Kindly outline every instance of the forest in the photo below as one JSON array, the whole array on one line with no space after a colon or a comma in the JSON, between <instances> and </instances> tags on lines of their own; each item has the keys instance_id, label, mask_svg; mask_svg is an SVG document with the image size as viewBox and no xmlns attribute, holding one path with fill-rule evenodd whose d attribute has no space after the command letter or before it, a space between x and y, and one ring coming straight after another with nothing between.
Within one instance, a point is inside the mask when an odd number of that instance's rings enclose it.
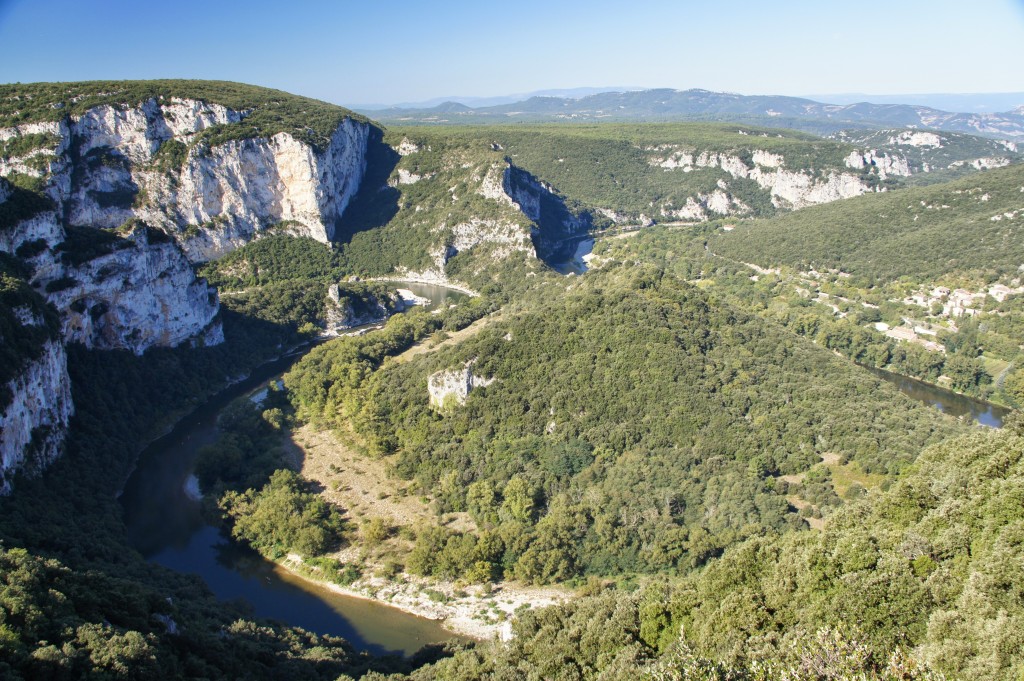
<instances>
[{"instance_id":1,"label":"forest","mask_svg":"<svg viewBox=\"0 0 1024 681\"><path fill-rule=\"evenodd\" d=\"M292 222L264 225L259 238L195 269L220 293L223 345L150 349L142 355L67 346L75 411L64 455L43 474L18 473L14 495L0 497L0 677L16 679L617 679L1007 679L1024 676L1024 422L1015 413L1001 429L982 429L910 399L863 367L882 368L1015 408L1024 407L1024 295L1020 293L1022 173L1018 164L927 186L845 166L854 144L795 132L732 124L624 124L370 128L366 177L327 245L287 234ZM201 579L152 564L129 545L119 496L144 446L225 386L294 348L305 354L258 402L244 396L221 412L218 439L203 447L196 469L207 518L221 523L224 536L276 561L298 554L308 576L349 585L365 575L489 590L507 584L555 586L573 595L564 605L518 611L511 640L429 646L409 658L368 656L344 640L258 619L243 602L218 602ZM59 120L99 105L136 104L154 98L194 98L246 112L242 120L162 145L146 170L174 171L193 147L285 132L322 150L350 110L272 90L206 80L0 85L0 126ZM0 261L0 407L10 401L9 383L61 333L61 319L43 295L73 284L66 277L32 288L27 263L50 245L31 239ZM364 518L330 500L354 472L328 467L323 482L304 477L294 435L313 432L383 472L378 502L402 495L425 511L409 522ZM779 166L819 179L848 172L872 190L864 196L796 210L750 178L737 178L715 164L661 165L671 154L725 155L752 169L755 153L780 155ZM63 263L75 264L132 244L123 234L142 228L153 243L176 237L135 219L112 231L63 225L64 242L52 246ZM399 305L391 277L412 273L444 278L475 293L456 305L429 313ZM0 181L0 236L52 206L36 178L14 173ZM743 215L682 223L676 213L690 198L726 190ZM599 235L587 274L562 276L548 266L576 237L610 227ZM33 152L56 141L35 133L4 139L3 155ZM382 329L337 337L337 317L379 319ZM955 289L978 293L977 309L958 317L947 309ZM886 333L895 328L918 335L913 342Z\"/></svg>"},{"instance_id":2,"label":"forest","mask_svg":"<svg viewBox=\"0 0 1024 681\"><path fill-rule=\"evenodd\" d=\"M744 262L755 262L765 267L784 265L803 270L841 270L856 282L870 287L901 279L922 283L950 276L993 282L1015 274L1024 257L1020 224L1022 220L1020 190L1024 183L1024 166L1013 165L951 182L897 192L878 193L789 213L765 222L738 223L734 231L717 234L707 242L711 251Z\"/></svg>"},{"instance_id":3,"label":"forest","mask_svg":"<svg viewBox=\"0 0 1024 681\"><path fill-rule=\"evenodd\" d=\"M789 486L778 477L807 471L828 451L868 474L896 475L922 447L957 432L958 424L911 402L887 386L826 352L750 315L710 302L700 290L654 268L614 268L590 274L557 297L547 293L555 281L503 309L503 319L451 350L409 362L385 364L377 371L345 343L328 344L309 354L284 379L298 419L340 429L350 421L371 455L387 457L398 476L411 480L434 499L438 512L469 512L479 531L475 537L423 531L410 561L417 572L451 579L469 571L542 583L583 577L656 572L684 573L698 567L732 543L763 532L801 528L805 523L784 498ZM473 391L464 405L440 410L429 406L427 375L471 362L475 373L496 379L492 386ZM840 501L826 478L815 492L815 513L826 513Z\"/></svg>"}]
</instances>

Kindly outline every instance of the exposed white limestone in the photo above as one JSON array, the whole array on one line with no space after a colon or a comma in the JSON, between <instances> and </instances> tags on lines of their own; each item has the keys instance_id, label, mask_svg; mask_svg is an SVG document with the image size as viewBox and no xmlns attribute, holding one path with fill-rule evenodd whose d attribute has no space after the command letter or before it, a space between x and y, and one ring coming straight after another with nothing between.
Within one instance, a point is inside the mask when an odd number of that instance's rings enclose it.
<instances>
[{"instance_id":1,"label":"exposed white limestone","mask_svg":"<svg viewBox=\"0 0 1024 681\"><path fill-rule=\"evenodd\" d=\"M41 355L27 366L6 386L13 396L0 415L0 495L10 492L10 478L15 470L23 468L30 472L37 472L58 457L65 438L68 422L74 410L70 390L70 379L67 372L67 358L63 343L49 340L43 347Z\"/></svg>"},{"instance_id":2,"label":"exposed white limestone","mask_svg":"<svg viewBox=\"0 0 1024 681\"><path fill-rule=\"evenodd\" d=\"M176 183L166 183L156 189L157 201L177 218L176 223L200 227L184 243L186 251L192 260L207 260L221 255L252 239L260 231L282 222L296 223L292 230L326 243L333 238L334 225L357 190L365 170L365 155L369 126L346 118L333 135L329 146L322 155L286 133L280 133L269 139L260 138L234 141L209 149L194 147Z\"/></svg>"},{"instance_id":3,"label":"exposed white limestone","mask_svg":"<svg viewBox=\"0 0 1024 681\"><path fill-rule=\"evenodd\" d=\"M380 301L376 300L374 308L360 315L356 313L348 299L341 296L338 284L330 284L328 288L328 293L326 307L326 335L337 335L356 326L375 323L387 319L389 314L388 310Z\"/></svg>"},{"instance_id":4,"label":"exposed white limestone","mask_svg":"<svg viewBox=\"0 0 1024 681\"><path fill-rule=\"evenodd\" d=\"M395 178L388 183L394 186L414 184L425 178L423 175L417 174L404 169L398 169Z\"/></svg>"},{"instance_id":5,"label":"exposed white limestone","mask_svg":"<svg viewBox=\"0 0 1024 681\"><path fill-rule=\"evenodd\" d=\"M420 151L420 146L414 143L406 137L400 143L396 149L397 153L403 156L411 155Z\"/></svg>"},{"instance_id":6,"label":"exposed white limestone","mask_svg":"<svg viewBox=\"0 0 1024 681\"><path fill-rule=\"evenodd\" d=\"M884 179L889 176L910 176L912 172L908 161L905 157L886 154L880 154L875 150L851 152L845 159L846 166L855 169L860 169L872 166L876 168L880 178Z\"/></svg>"},{"instance_id":7,"label":"exposed white limestone","mask_svg":"<svg viewBox=\"0 0 1024 681\"><path fill-rule=\"evenodd\" d=\"M822 175L786 170L784 156L763 150L754 151L751 158L752 167L738 157L730 154L705 151L700 153L670 145L663 145L647 150L654 152L648 162L669 171L679 170L689 172L699 168L713 168L723 170L734 178L750 179L771 193L774 205L796 208L857 196L870 190L868 186L854 175L832 171ZM661 207L662 214L683 219L705 219L707 209L722 215L742 212L740 203L727 196L728 201L713 193L708 195L694 196L683 208ZM866 162L861 154L852 155L846 159L849 167L862 168Z\"/></svg>"},{"instance_id":8,"label":"exposed white limestone","mask_svg":"<svg viewBox=\"0 0 1024 681\"><path fill-rule=\"evenodd\" d=\"M470 393L477 388L489 386L497 380L493 377L487 378L475 375L472 370L476 360L469 361L460 368L444 370L431 374L428 378L428 390L430 405L438 409L446 409L451 407L453 402L458 405L464 405Z\"/></svg>"},{"instance_id":9,"label":"exposed white limestone","mask_svg":"<svg viewBox=\"0 0 1024 681\"><path fill-rule=\"evenodd\" d=\"M236 140L211 148L201 144L192 146L183 169L156 168L152 162L157 149L172 138L189 145L196 133L211 126L239 122L244 114L219 105L193 100L172 98L164 100L151 99L133 107L99 105L79 116L57 123L33 124L0 130L0 141L19 135L45 133L59 140L56 147L32 152L55 155L49 173L47 191L58 203L58 211L72 224L113 228L136 216L178 235L191 259L199 261L217 257L247 242L264 229L286 221L289 231L327 242L333 235L334 225L357 190L363 176L369 125L346 119L334 133L322 153L284 132L267 138ZM1 161L0 174L25 171L32 160L29 156ZM29 172L40 177L38 168Z\"/></svg>"},{"instance_id":10,"label":"exposed white limestone","mask_svg":"<svg viewBox=\"0 0 1024 681\"><path fill-rule=\"evenodd\" d=\"M219 306L216 291L195 276L193 269L176 244L169 240L153 243L144 229L137 229L111 252L77 266L54 271L64 283L60 290L47 292L47 297L61 313L63 334L67 342L79 342L89 347L103 349L124 348L140 354L153 345L176 346L195 337L212 343L223 341L217 317ZM37 278L38 284L45 285L55 280Z\"/></svg>"}]
</instances>

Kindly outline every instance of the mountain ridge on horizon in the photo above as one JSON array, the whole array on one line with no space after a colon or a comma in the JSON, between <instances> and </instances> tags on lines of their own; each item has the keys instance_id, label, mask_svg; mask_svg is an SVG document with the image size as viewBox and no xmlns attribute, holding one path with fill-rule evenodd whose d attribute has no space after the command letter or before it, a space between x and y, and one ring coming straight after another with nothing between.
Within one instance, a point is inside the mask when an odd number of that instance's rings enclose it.
<instances>
[{"instance_id":1,"label":"mountain ridge on horizon","mask_svg":"<svg viewBox=\"0 0 1024 681\"><path fill-rule=\"evenodd\" d=\"M571 122L717 120L799 129L820 134L831 134L847 128L926 128L975 134L1002 139L1024 139L1024 93L1004 93L952 95L937 95L933 97L1002 97L1002 104L1019 103L1001 112L955 112L918 104L865 102L833 103L786 95L747 95L694 88L685 90L662 88L624 91L607 91L575 97L534 94L526 99L487 106L473 106L448 99L431 107L371 109L356 107L358 111L383 122L397 124L486 124L516 122ZM920 100L926 95L906 96ZM851 100L855 95L837 96Z\"/></svg>"}]
</instances>

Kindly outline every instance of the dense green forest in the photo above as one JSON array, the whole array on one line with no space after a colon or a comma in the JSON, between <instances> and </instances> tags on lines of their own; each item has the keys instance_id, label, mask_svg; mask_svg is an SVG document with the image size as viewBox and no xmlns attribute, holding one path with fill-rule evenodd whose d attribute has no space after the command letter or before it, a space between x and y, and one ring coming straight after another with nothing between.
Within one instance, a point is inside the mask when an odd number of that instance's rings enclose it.
<instances>
[{"instance_id":1,"label":"dense green forest","mask_svg":"<svg viewBox=\"0 0 1024 681\"><path fill-rule=\"evenodd\" d=\"M834 514L823 531L771 533L737 544L702 570L680 580L651 583L632 593L612 591L582 597L564 607L525 614L516 621L512 644L463 652L415 674L422 679L578 678L773 679L940 678L928 668L959 678L1017 679L1024 670L1024 619L1021 496L1024 491L1024 436L1019 419L1001 431L977 431L928 448L906 474L889 489L851 503ZM897 652L911 648L911 658Z\"/></svg>"},{"instance_id":2,"label":"dense green forest","mask_svg":"<svg viewBox=\"0 0 1024 681\"><path fill-rule=\"evenodd\" d=\"M1022 679L1024 674L1024 424L1014 416L1003 430L984 431L920 405L853 363L881 367L1015 406L1024 405L1024 295L985 299L974 317L959 318L906 300L931 286L1019 285L1024 176L1017 165L930 187L903 188L868 167L859 179L884 192L787 214L758 183L700 163L689 172L659 165L672 154L724 154L753 169L755 150L780 155L782 167L818 179L843 171L853 145L794 132L728 124L612 125L371 128L366 175L329 245L274 232L196 270L219 290L226 343L215 347L150 348L143 356L68 346L75 413L64 455L41 476L18 475L15 495L0 498L0 677L16 679L248 678L255 679L671 679ZM345 584L374 569L375 545L395 540L383 573L393 580L430 578L464 586L511 581L575 589L566 605L519 612L511 641L431 647L408 659L373 658L340 639L254 619L242 603L219 603L200 580L150 563L129 546L117 497L143 446L210 395L286 350L312 343L336 313L393 315L393 285L367 280L403 270L438 270L481 294L443 311L395 313L380 331L316 344L258 406L245 397L221 412L219 440L203 449L196 469L208 510L230 536L274 560L297 552L313 573ZM187 143L209 145L285 131L321 150L349 110L277 91L210 80L0 85L0 126L56 120L99 106L191 97L245 112L242 122L205 129ZM357 522L286 456L286 445L297 428L333 431L356 455L374 459L403 493L418 496L427 515L401 526ZM31 285L26 263L48 246L39 239L0 257L0 407L10 401L8 382L60 332L60 316ZM721 190L746 207L744 218L644 231L597 244L592 272L561 277L548 267L576 234L614 225L668 219L691 198ZM125 235L141 228L152 243L171 238L134 219L117 231L68 226L55 254L67 266L134 245ZM51 207L38 179L15 173L0 182L0 233ZM2 156L25 154L57 143L51 136L31 133L3 141ZM878 325L931 328L932 348L886 337ZM152 160L163 171L180 166L190 146L172 139ZM965 138L947 153L962 154L975 141Z\"/></svg>"},{"instance_id":3,"label":"dense green forest","mask_svg":"<svg viewBox=\"0 0 1024 681\"><path fill-rule=\"evenodd\" d=\"M361 282L352 272L366 273L366 269L350 263L350 249L330 247L309 237L294 237L287 235L273 235L245 245L220 259L206 263L198 268L199 274L222 292L222 305L247 317L264 320L297 329L310 324L318 329L325 328L329 286L338 286L338 300L333 304L338 310L349 309L355 317L373 317L383 314L378 303L387 314L395 310L394 287L382 282ZM391 274L392 270L375 267L371 271L377 274Z\"/></svg>"},{"instance_id":4,"label":"dense green forest","mask_svg":"<svg viewBox=\"0 0 1024 681\"><path fill-rule=\"evenodd\" d=\"M866 473L894 474L913 459L919 447L955 432L955 423L912 403L892 389L779 328L724 305L711 305L702 291L656 269L617 269L592 274L568 287L554 280L503 310L504 319L450 350L409 362L386 364L379 371L338 342L310 352L284 379L299 418L338 428L350 420L374 456L389 456L397 473L434 497L440 512L469 511L481 533L474 538L425 531L411 560L414 571L453 578L481 561L491 565L484 573L538 582L563 581L580 576L688 570L701 565L731 543L766 531L801 527L803 522L784 497L789 488L777 476L805 472L830 451ZM465 405L439 411L430 407L426 386L429 374L471 363L474 374L497 380L471 394ZM820 513L840 503L826 475L814 497Z\"/></svg>"},{"instance_id":5,"label":"dense green forest","mask_svg":"<svg viewBox=\"0 0 1024 681\"><path fill-rule=\"evenodd\" d=\"M992 278L992 271L946 270L941 257L915 253L923 261L918 273L887 282L857 276L835 271L810 273L788 263L775 270L765 270L775 262L764 247L764 238L790 238L775 231L777 220L750 222L743 231L723 232L721 226L736 224L730 221L689 228L649 228L626 239L604 240L594 248L600 260L651 263L700 284L709 295L778 322L791 331L858 362L949 387L959 392L1013 406L1024 405L1024 356L1019 339L1023 328L1022 297L1017 293L1000 302L990 296L980 296L973 314L954 319L942 312L941 298L925 306L906 302L910 294L930 291L936 284L961 285L983 292ZM906 328L925 326L933 330L931 350L922 344L898 341L876 328L877 323ZM892 246L887 239L900 239L898 234L877 237L876 252L888 253ZM874 228L851 225L847 229L860 233ZM990 187L992 182L984 174L974 179ZM1009 248L1006 270L1015 256ZM923 272L935 267L935 279ZM843 206L830 206L840 215ZM865 263L870 268L877 258ZM998 259L988 263L999 267Z\"/></svg>"},{"instance_id":6,"label":"dense green forest","mask_svg":"<svg viewBox=\"0 0 1024 681\"><path fill-rule=\"evenodd\" d=\"M786 265L800 269L841 270L867 286L903 279L921 283L957 275L989 282L1017 274L1024 257L1024 245L1020 225L1024 217L1024 166L1012 165L941 185L869 195L785 214L768 221L739 223L735 230L709 238L708 247L714 252L740 261L757 263L763 267Z\"/></svg>"}]
</instances>

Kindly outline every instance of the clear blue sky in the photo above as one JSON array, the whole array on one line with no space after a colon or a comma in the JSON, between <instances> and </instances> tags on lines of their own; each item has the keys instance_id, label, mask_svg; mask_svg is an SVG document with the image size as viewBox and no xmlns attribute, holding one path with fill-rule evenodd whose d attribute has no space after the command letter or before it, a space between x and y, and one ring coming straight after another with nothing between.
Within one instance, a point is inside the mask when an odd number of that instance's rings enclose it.
<instances>
[{"instance_id":1,"label":"clear blue sky","mask_svg":"<svg viewBox=\"0 0 1024 681\"><path fill-rule=\"evenodd\" d=\"M235 80L273 87L346 105L415 101L447 95L490 96L552 88L618 85L725 90L748 94L984 92L1024 91L1024 0L704 0L585 0L453 1L439 0L237 1L231 0L0 0L0 82L181 77Z\"/></svg>"}]
</instances>

